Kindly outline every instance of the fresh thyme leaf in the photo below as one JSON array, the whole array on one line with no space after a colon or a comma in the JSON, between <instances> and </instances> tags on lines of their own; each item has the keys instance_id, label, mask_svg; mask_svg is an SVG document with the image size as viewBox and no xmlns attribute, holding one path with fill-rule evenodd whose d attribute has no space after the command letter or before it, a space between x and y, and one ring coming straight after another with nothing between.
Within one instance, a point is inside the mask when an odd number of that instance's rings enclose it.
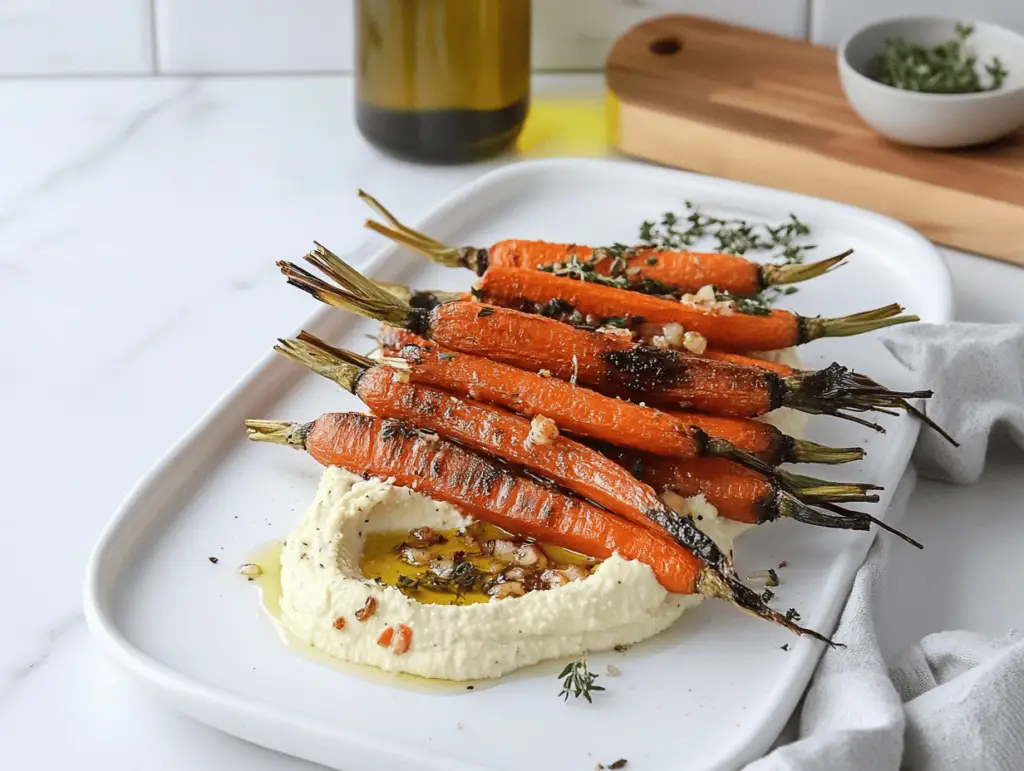
<instances>
[{"instance_id":1,"label":"fresh thyme leaf","mask_svg":"<svg viewBox=\"0 0 1024 771\"><path fill-rule=\"evenodd\" d=\"M692 202L686 201L687 215L683 221L687 224L686 230L676 227L680 221L676 214L669 212L664 213L658 225L646 220L640 227L639 238L645 245L659 249L674 250L689 248L705 237L714 239L719 251L742 254L748 251L768 251L779 248L783 249L780 255L786 262L798 263L803 261L805 252L814 246L795 244L794 240L810 233L810 227L794 215L790 215L789 221L776 226L750 222L737 218L725 219L703 214Z\"/></svg>"},{"instance_id":2,"label":"fresh thyme leaf","mask_svg":"<svg viewBox=\"0 0 1024 771\"><path fill-rule=\"evenodd\" d=\"M592 693L606 690L601 686L593 684L599 676L591 672L587 666L587 657L585 653L581 658L568 664L557 677L562 681L562 690L558 695L563 697L565 702L571 694L575 698L584 697L588 703L592 703Z\"/></svg>"},{"instance_id":3,"label":"fresh thyme leaf","mask_svg":"<svg viewBox=\"0 0 1024 771\"><path fill-rule=\"evenodd\" d=\"M771 587L776 587L779 585L779 581L778 576L775 570L771 568L767 570L768 574L768 579L766 582L766 586Z\"/></svg>"},{"instance_id":4,"label":"fresh thyme leaf","mask_svg":"<svg viewBox=\"0 0 1024 771\"><path fill-rule=\"evenodd\" d=\"M539 315L550 317L557 317L567 316L576 310L571 304L564 300L559 298L555 298L547 302L538 308Z\"/></svg>"},{"instance_id":5,"label":"fresh thyme leaf","mask_svg":"<svg viewBox=\"0 0 1024 771\"><path fill-rule=\"evenodd\" d=\"M746 297L735 295L730 292L716 292L716 299L720 301L731 301L736 311L743 314L760 316L769 315L771 312L771 307L767 301L760 295L755 295L750 297Z\"/></svg>"},{"instance_id":6,"label":"fresh thyme leaf","mask_svg":"<svg viewBox=\"0 0 1024 771\"><path fill-rule=\"evenodd\" d=\"M1009 73L998 56L983 66L989 82L984 84L976 67L977 57L968 50L967 41L974 31L973 25L956 23L953 38L937 45L927 46L910 43L903 38L887 39L885 49L872 60L875 81L900 89L928 93L951 94L972 93L1000 89Z\"/></svg>"},{"instance_id":7,"label":"fresh thyme leaf","mask_svg":"<svg viewBox=\"0 0 1024 771\"><path fill-rule=\"evenodd\" d=\"M455 355L451 353L439 353L436 358L440 361L448 361L454 359Z\"/></svg>"}]
</instances>

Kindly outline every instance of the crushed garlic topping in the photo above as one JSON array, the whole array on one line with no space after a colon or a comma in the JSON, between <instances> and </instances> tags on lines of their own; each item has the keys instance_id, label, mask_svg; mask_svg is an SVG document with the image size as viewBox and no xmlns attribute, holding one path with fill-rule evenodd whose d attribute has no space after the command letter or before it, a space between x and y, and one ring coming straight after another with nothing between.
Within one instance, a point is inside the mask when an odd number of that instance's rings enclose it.
<instances>
[{"instance_id":1,"label":"crushed garlic topping","mask_svg":"<svg viewBox=\"0 0 1024 771\"><path fill-rule=\"evenodd\" d=\"M549 444L559 437L559 431L555 422L549 418L542 415L536 415L531 422L531 427L528 439L529 442L540 445L545 445Z\"/></svg>"},{"instance_id":2,"label":"crushed garlic topping","mask_svg":"<svg viewBox=\"0 0 1024 771\"><path fill-rule=\"evenodd\" d=\"M684 335L685 331L683 326L675 321L664 326L661 335L652 336L651 343L654 347L662 349L683 347L684 343Z\"/></svg>"},{"instance_id":3,"label":"crushed garlic topping","mask_svg":"<svg viewBox=\"0 0 1024 771\"><path fill-rule=\"evenodd\" d=\"M604 326L597 328L597 332L623 338L631 341L633 338L633 333L628 329L617 327L610 327Z\"/></svg>"},{"instance_id":4,"label":"crushed garlic topping","mask_svg":"<svg viewBox=\"0 0 1024 771\"><path fill-rule=\"evenodd\" d=\"M699 355L704 353L707 347L707 339L699 333L695 332L686 332L683 337L682 346L691 352Z\"/></svg>"},{"instance_id":5,"label":"crushed garlic topping","mask_svg":"<svg viewBox=\"0 0 1024 771\"><path fill-rule=\"evenodd\" d=\"M714 285L705 285L700 288L696 294L685 294L680 297L680 303L721 315L731 315L734 311L734 304L730 301L717 301Z\"/></svg>"}]
</instances>

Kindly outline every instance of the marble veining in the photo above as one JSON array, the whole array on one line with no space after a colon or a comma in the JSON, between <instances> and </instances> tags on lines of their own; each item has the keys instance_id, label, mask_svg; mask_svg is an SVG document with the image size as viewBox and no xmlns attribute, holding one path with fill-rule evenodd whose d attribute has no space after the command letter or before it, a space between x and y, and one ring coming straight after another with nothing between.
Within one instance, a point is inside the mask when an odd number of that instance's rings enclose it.
<instances>
[{"instance_id":1,"label":"marble veining","mask_svg":"<svg viewBox=\"0 0 1024 771\"><path fill-rule=\"evenodd\" d=\"M363 210L353 191L367 187L408 218L417 218L436 201L499 163L441 169L405 164L380 156L359 137L352 120L352 82L343 76L0 81L0 339L4 344L0 381L4 441L0 445L0 525L3 535L4 612L0 645L0 765L17 771L66 767L109 771L234 768L288 770L313 767L242 743L180 717L137 691L98 651L81 624L81 588L88 554L122 497L160 455L283 334L310 311L301 293L283 292L273 260L300 255L316 237L342 252L363 243ZM1024 522L1013 514L1024 489L1009 460L993 470L980 487L954 491L923 482L904 524L927 539L928 550L900 563L918 582L893 581L884 609L894 641L908 635L897 610L911 606L922 582L955 564L965 577L1011 585L1024 580L1019 559L989 559L993 542L1010 549L1024 537ZM956 283L960 318L1023 322L1024 271L947 250ZM968 625L981 631L1001 631L1021 615L1019 602L979 603L963 592L923 608L913 630ZM567 94L599 88L597 76L541 78L536 87ZM972 527L962 511L996 507L1007 512L984 528ZM214 332L230 346L199 345Z\"/></svg>"},{"instance_id":2,"label":"marble veining","mask_svg":"<svg viewBox=\"0 0 1024 771\"><path fill-rule=\"evenodd\" d=\"M0 688L0 705L10 698L18 686L34 674L42 666L46 664L55 648L63 643L70 636L83 628L84 620L84 614L78 612L59 622L45 633L42 643L34 649L32 659L10 670L6 681Z\"/></svg>"}]
</instances>

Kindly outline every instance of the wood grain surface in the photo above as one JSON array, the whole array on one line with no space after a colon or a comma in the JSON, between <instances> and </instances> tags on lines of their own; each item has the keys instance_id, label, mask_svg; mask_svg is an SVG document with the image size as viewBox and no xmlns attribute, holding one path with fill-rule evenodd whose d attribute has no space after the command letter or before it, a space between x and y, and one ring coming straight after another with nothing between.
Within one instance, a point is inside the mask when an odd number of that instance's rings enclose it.
<instances>
[{"instance_id":1,"label":"wood grain surface","mask_svg":"<svg viewBox=\"0 0 1024 771\"><path fill-rule=\"evenodd\" d=\"M613 46L605 69L612 107L613 141L620 151L639 158L694 171L837 200L889 215L913 226L935 242L1024 265L1024 131L984 147L953 151L926 150L896 144L877 134L852 111L840 87L834 50L810 43L689 16L667 16L646 21L630 30Z\"/></svg>"}]
</instances>

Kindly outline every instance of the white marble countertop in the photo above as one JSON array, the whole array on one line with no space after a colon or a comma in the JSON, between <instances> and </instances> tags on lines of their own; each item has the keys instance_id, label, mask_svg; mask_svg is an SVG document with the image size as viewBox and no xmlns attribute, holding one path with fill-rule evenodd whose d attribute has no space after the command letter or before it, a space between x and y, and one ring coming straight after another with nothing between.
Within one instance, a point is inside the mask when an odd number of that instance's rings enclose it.
<instances>
[{"instance_id":1,"label":"white marble countertop","mask_svg":"<svg viewBox=\"0 0 1024 771\"><path fill-rule=\"evenodd\" d=\"M0 395L5 409L2 457L5 608L0 643L0 767L14 771L33 769L306 769L314 766L249 745L188 720L154 702L101 656L90 640L81 614L81 590L86 559L101 529L131 486L180 435L267 350L271 340L294 327L310 310L301 293L284 292L273 261L300 253L315 236L341 251L361 243L363 210L353 191L365 186L412 220L439 198L494 165L434 169L400 163L377 155L359 136L353 123L351 81L340 77L133 78L0 81L0 326L4 347ZM1018 559L1024 524L1019 512L1024 493L1018 453L996 449L982 483L966 489L921 482L905 526L929 546L921 556L895 564L880 612L883 643L892 652L931 631L962 627L996 634L1023 623L1024 603L1015 591L978 592L985 581L1017 588L1024 580L1024 563ZM1024 269L946 250L954 276L958 319L1024 322ZM539 87L594 93L601 85L596 76L542 80ZM215 349L203 343L213 332L219 341Z\"/></svg>"}]
</instances>

